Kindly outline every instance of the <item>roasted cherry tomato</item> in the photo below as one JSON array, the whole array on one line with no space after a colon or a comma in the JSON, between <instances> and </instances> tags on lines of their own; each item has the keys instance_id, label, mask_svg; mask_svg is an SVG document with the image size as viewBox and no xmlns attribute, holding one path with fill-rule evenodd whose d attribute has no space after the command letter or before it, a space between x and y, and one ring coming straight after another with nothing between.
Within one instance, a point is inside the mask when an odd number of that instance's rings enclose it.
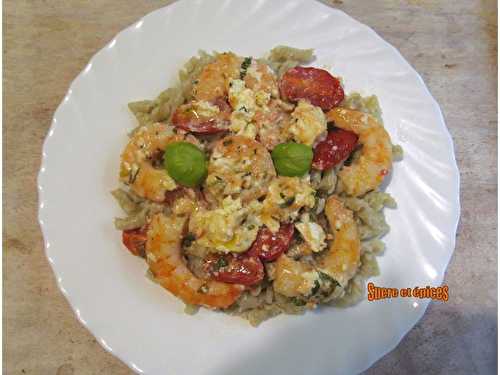
<instances>
[{"instance_id":1,"label":"roasted cherry tomato","mask_svg":"<svg viewBox=\"0 0 500 375\"><path fill-rule=\"evenodd\" d=\"M205 259L205 267L215 280L222 282L240 284L248 286L255 285L264 279L264 268L260 258L243 255L224 254L222 255L212 255Z\"/></svg>"},{"instance_id":2,"label":"roasted cherry tomato","mask_svg":"<svg viewBox=\"0 0 500 375\"><path fill-rule=\"evenodd\" d=\"M251 256L259 257L262 261L272 261L276 259L289 248L294 232L294 224L282 224L276 233L271 232L271 230L266 227L261 228L258 233L257 237L247 254Z\"/></svg>"},{"instance_id":3,"label":"roasted cherry tomato","mask_svg":"<svg viewBox=\"0 0 500 375\"><path fill-rule=\"evenodd\" d=\"M228 129L230 122L231 107L229 105L224 99L220 98L208 104L219 108L218 112L212 114L210 109L203 107L203 103L205 106L207 102L197 102L195 101L179 106L174 113L172 117L172 122L174 126L184 130L199 134L210 134L225 131Z\"/></svg>"},{"instance_id":4,"label":"roasted cherry tomato","mask_svg":"<svg viewBox=\"0 0 500 375\"><path fill-rule=\"evenodd\" d=\"M122 241L126 248L134 255L138 256L145 257L145 247L147 239L147 229L144 227L135 229L127 230L122 231Z\"/></svg>"},{"instance_id":5,"label":"roasted cherry tomato","mask_svg":"<svg viewBox=\"0 0 500 375\"><path fill-rule=\"evenodd\" d=\"M282 97L290 101L295 102L301 99L308 99L313 105L321 107L325 111L329 110L338 105L344 98L344 91L339 80L334 77L328 72L322 69L307 67L295 67L285 72L280 82L280 90Z\"/></svg>"},{"instance_id":6,"label":"roasted cherry tomato","mask_svg":"<svg viewBox=\"0 0 500 375\"><path fill-rule=\"evenodd\" d=\"M335 166L347 158L355 148L358 140L358 136L355 133L338 128L329 131L325 140L318 143L314 149L313 168L320 170L325 170Z\"/></svg>"}]
</instances>

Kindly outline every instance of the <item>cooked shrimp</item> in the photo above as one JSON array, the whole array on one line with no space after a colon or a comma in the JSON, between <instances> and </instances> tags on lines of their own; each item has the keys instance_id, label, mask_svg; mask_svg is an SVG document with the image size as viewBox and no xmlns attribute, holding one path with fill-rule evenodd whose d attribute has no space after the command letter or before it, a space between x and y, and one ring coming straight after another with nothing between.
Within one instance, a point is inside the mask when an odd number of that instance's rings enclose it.
<instances>
[{"instance_id":1,"label":"cooked shrimp","mask_svg":"<svg viewBox=\"0 0 500 375\"><path fill-rule=\"evenodd\" d=\"M288 297L306 296L309 295L314 287L314 282L319 276L312 266L306 263L294 260L283 253L276 262L275 277L273 286L275 291Z\"/></svg>"},{"instance_id":2,"label":"cooked shrimp","mask_svg":"<svg viewBox=\"0 0 500 375\"><path fill-rule=\"evenodd\" d=\"M354 161L351 166L344 166L338 174L339 179L342 184L344 190L347 194L355 196L360 196L378 187L389 172L392 165L392 147L390 137L384 127L371 116L358 111L341 108L335 108L327 113L327 121L334 122L336 127L353 132L359 136L358 143L362 145L359 159Z\"/></svg>"},{"instance_id":3,"label":"cooked shrimp","mask_svg":"<svg viewBox=\"0 0 500 375\"><path fill-rule=\"evenodd\" d=\"M228 284L211 280L204 280L195 276L188 268L181 252L181 243L186 227L187 215L178 215L166 216L162 214L158 214L153 217L148 229L148 239L146 243L146 258L155 280L166 289L176 296L182 299L186 304L201 305L212 308L226 308L235 302L244 290L244 286L237 284Z\"/></svg>"},{"instance_id":4,"label":"cooked shrimp","mask_svg":"<svg viewBox=\"0 0 500 375\"><path fill-rule=\"evenodd\" d=\"M164 149L169 144L173 142L184 140L184 136L174 133L172 128L162 123L155 123L146 125L137 130L130 140L121 156L120 180L129 185L134 192L140 196L156 202L163 202L166 192L173 190L177 187L175 181L169 176L162 163Z\"/></svg>"},{"instance_id":5,"label":"cooked shrimp","mask_svg":"<svg viewBox=\"0 0 500 375\"><path fill-rule=\"evenodd\" d=\"M269 94L275 97L278 96L278 88L276 78L273 72L268 66L253 59L248 64L249 58L245 59L239 57L232 52L224 53L218 55L213 62L204 67L193 88L193 96L198 100L212 101L218 98L227 96L230 81L242 77L245 82L246 87L255 92L261 91Z\"/></svg>"},{"instance_id":6,"label":"cooked shrimp","mask_svg":"<svg viewBox=\"0 0 500 375\"><path fill-rule=\"evenodd\" d=\"M335 237L324 257L318 260L318 268L323 272L327 274L337 281L344 288L350 279L356 274L360 261L360 253L361 245L356 222L353 217L353 212L345 207L343 203L335 196L331 196L327 201L325 207L325 213L329 222L330 227Z\"/></svg>"},{"instance_id":7,"label":"cooked shrimp","mask_svg":"<svg viewBox=\"0 0 500 375\"><path fill-rule=\"evenodd\" d=\"M239 72L241 63L241 59L233 53L229 52L230 53L223 53L218 55L215 60L204 67L193 88L193 96L198 100L212 101L218 98L226 96L228 87L229 81L239 76Z\"/></svg>"},{"instance_id":8,"label":"cooked shrimp","mask_svg":"<svg viewBox=\"0 0 500 375\"><path fill-rule=\"evenodd\" d=\"M206 192L212 200L221 201L226 197L237 193L241 199L242 203L245 203L262 196L267 192L270 182L276 174L272 160L270 155L266 148L259 143L247 137L241 136L228 136L219 140L212 153L208 167L208 175L205 183L206 188Z\"/></svg>"},{"instance_id":9,"label":"cooked shrimp","mask_svg":"<svg viewBox=\"0 0 500 375\"><path fill-rule=\"evenodd\" d=\"M285 254L281 255L276 262L274 288L277 292L289 297L310 296L325 283L324 273L339 283L343 288L356 273L360 263L360 250L361 246L356 224L354 220L352 211L348 210L337 197L331 196L326 203L325 212L332 231L336 236L324 256L318 258L315 265L292 259Z\"/></svg>"}]
</instances>

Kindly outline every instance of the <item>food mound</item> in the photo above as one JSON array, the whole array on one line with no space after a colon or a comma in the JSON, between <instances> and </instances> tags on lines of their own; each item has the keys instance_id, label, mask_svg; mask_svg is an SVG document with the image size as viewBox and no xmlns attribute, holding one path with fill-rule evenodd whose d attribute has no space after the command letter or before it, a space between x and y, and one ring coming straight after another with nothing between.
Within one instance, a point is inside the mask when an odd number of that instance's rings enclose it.
<instances>
[{"instance_id":1,"label":"food mound","mask_svg":"<svg viewBox=\"0 0 500 375\"><path fill-rule=\"evenodd\" d=\"M281 313L298 314L322 304L345 306L354 304L363 297L366 279L379 273L375 257L385 249L380 237L389 230L382 211L384 207L395 207L395 201L379 188L391 170L393 159L401 157L401 147L392 145L389 134L384 128L377 97L364 98L357 94L345 95L341 80L324 69L301 66L313 61L313 51L280 46L270 51L266 58L241 57L231 52L208 54L203 52L189 60L179 74L179 84L162 92L156 99L130 103L129 107L139 124L129 135L130 139L121 156L119 177L122 187L112 192L127 216L115 219L116 228L122 231L122 243L133 254L146 260L149 277L185 303L187 312L192 313L202 306L245 317L254 325Z\"/></svg>"}]
</instances>

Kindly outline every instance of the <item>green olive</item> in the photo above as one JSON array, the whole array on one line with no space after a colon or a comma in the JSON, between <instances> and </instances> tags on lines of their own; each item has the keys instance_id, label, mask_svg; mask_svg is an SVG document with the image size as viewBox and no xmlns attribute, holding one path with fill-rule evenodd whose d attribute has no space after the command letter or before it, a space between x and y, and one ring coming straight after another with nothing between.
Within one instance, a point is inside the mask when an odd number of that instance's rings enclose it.
<instances>
[{"instance_id":1,"label":"green olive","mask_svg":"<svg viewBox=\"0 0 500 375\"><path fill-rule=\"evenodd\" d=\"M164 166L171 177L180 184L190 187L194 187L201 184L207 174L207 163L205 155L201 150L191 143L185 142L176 142L168 145L165 150L164 159Z\"/></svg>"},{"instance_id":2,"label":"green olive","mask_svg":"<svg viewBox=\"0 0 500 375\"><path fill-rule=\"evenodd\" d=\"M291 142L289 143L283 143L276 146L272 152L272 159L277 172L280 175L293 177L294 176L302 176L308 172L311 166L313 155L312 147L305 145Z\"/></svg>"}]
</instances>

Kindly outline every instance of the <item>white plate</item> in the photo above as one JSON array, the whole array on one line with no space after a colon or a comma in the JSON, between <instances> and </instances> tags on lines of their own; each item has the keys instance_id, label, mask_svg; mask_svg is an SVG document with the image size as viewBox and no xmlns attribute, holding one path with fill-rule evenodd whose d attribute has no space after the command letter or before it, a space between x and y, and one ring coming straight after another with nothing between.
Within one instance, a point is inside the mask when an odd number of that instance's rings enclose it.
<instances>
[{"instance_id":1,"label":"white plate","mask_svg":"<svg viewBox=\"0 0 500 375\"><path fill-rule=\"evenodd\" d=\"M301 316L279 316L254 329L241 319L204 310L194 316L185 315L180 301L144 277L146 266L142 260L128 255L121 245L120 233L113 228L112 217L122 214L108 192L116 187L120 153L127 140L126 134L135 124L126 107L128 101L153 97L174 81L181 64L199 50L231 50L243 55L259 56L278 44L314 49L318 59L312 65L331 67L332 72L343 77L348 91L354 90L378 95L384 114L385 124L395 143L400 143L405 149L404 162L396 163L388 191L398 200L398 210L386 210L386 217L392 228L385 240L388 250L379 260L382 275L371 280L378 285L399 288L440 284L454 248L456 228L459 215L459 178L451 139L438 106L417 74L398 52L370 29L341 12L314 1L264 0L250 2L243 0L219 1L183 0L151 13L122 32L95 56L73 83L55 115L43 149L43 161L38 180L40 199L39 220L44 234L46 251L60 287L81 321L104 347L141 374L321 374L354 373L364 370L395 346L424 313L429 300L397 299L380 302L363 302L350 309L327 308Z\"/></svg>"}]
</instances>

